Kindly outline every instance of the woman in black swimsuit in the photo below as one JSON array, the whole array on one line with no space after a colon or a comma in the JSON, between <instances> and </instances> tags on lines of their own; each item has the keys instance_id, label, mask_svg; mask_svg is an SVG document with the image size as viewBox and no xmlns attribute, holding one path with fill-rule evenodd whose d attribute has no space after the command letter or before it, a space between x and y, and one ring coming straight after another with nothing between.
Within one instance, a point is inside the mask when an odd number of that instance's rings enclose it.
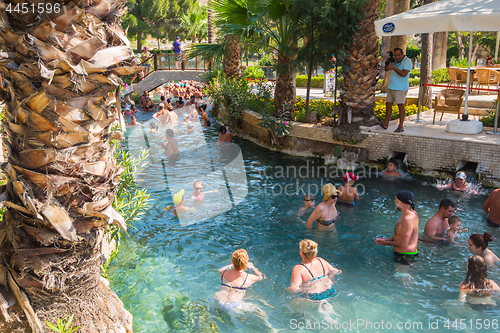
<instances>
[{"instance_id":1,"label":"woman in black swimsuit","mask_svg":"<svg viewBox=\"0 0 500 333\"><path fill-rule=\"evenodd\" d=\"M221 275L221 289L212 298L217 301L219 307L229 311L243 304L242 300L245 294L245 290L254 283L263 279L264 277L262 273L248 261L249 257L245 249L238 249L232 253L232 264L222 267L219 271ZM245 272L247 268L251 269L256 274L249 274Z\"/></svg>"},{"instance_id":2,"label":"woman in black swimsuit","mask_svg":"<svg viewBox=\"0 0 500 333\"><path fill-rule=\"evenodd\" d=\"M338 198L342 192L338 190L331 183L327 183L323 188L324 197L323 198L323 202L318 205L313 212L309 218L307 222L307 227L309 230L316 221L317 223L317 229L331 229L335 228L335 223L339 218L339 214L335 206Z\"/></svg>"}]
</instances>

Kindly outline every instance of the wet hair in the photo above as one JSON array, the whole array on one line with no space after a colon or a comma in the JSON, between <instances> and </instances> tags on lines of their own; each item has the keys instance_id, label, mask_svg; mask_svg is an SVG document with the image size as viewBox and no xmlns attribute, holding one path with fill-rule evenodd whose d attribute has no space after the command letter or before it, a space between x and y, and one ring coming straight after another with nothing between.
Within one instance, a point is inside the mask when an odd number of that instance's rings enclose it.
<instances>
[{"instance_id":1,"label":"wet hair","mask_svg":"<svg viewBox=\"0 0 500 333\"><path fill-rule=\"evenodd\" d=\"M237 249L239 250L234 251L232 255L232 263L237 270L244 270L248 267L247 266L249 258L247 253L246 250L242 249Z\"/></svg>"},{"instance_id":2,"label":"wet hair","mask_svg":"<svg viewBox=\"0 0 500 333\"><path fill-rule=\"evenodd\" d=\"M211 126L211 123L209 119L205 119L204 121L204 125L208 127Z\"/></svg>"},{"instance_id":3,"label":"wet hair","mask_svg":"<svg viewBox=\"0 0 500 333\"><path fill-rule=\"evenodd\" d=\"M465 280L461 283L469 289L480 291L484 291L487 287L485 281L486 283L487 271L487 265L485 261L481 256L477 255L472 255L468 258L467 265L467 271Z\"/></svg>"},{"instance_id":4,"label":"wet hair","mask_svg":"<svg viewBox=\"0 0 500 333\"><path fill-rule=\"evenodd\" d=\"M206 104L202 104L200 107L205 111L206 111L207 105Z\"/></svg>"},{"instance_id":5,"label":"wet hair","mask_svg":"<svg viewBox=\"0 0 500 333\"><path fill-rule=\"evenodd\" d=\"M398 167L398 162L394 159L390 159L387 163L387 164L391 163L396 167Z\"/></svg>"},{"instance_id":6,"label":"wet hair","mask_svg":"<svg viewBox=\"0 0 500 333\"><path fill-rule=\"evenodd\" d=\"M304 197L304 201L306 200L310 200L315 199L314 195L310 194L312 193L307 193Z\"/></svg>"},{"instance_id":7,"label":"wet hair","mask_svg":"<svg viewBox=\"0 0 500 333\"><path fill-rule=\"evenodd\" d=\"M455 206L454 202L447 198L445 198L441 200L439 205L439 209L443 208L446 209L451 206L451 207L455 208Z\"/></svg>"},{"instance_id":8,"label":"wet hair","mask_svg":"<svg viewBox=\"0 0 500 333\"><path fill-rule=\"evenodd\" d=\"M196 97L193 95L190 96L191 100L192 99Z\"/></svg>"},{"instance_id":9,"label":"wet hair","mask_svg":"<svg viewBox=\"0 0 500 333\"><path fill-rule=\"evenodd\" d=\"M159 103L159 105L158 105L160 110L165 108L165 105L163 103Z\"/></svg>"},{"instance_id":10,"label":"wet hair","mask_svg":"<svg viewBox=\"0 0 500 333\"><path fill-rule=\"evenodd\" d=\"M166 135L170 137L174 137L174 132L173 130L169 128L169 129L166 130Z\"/></svg>"},{"instance_id":11,"label":"wet hair","mask_svg":"<svg viewBox=\"0 0 500 333\"><path fill-rule=\"evenodd\" d=\"M227 130L225 126L223 125L222 124L219 128L218 132L224 134L222 135L226 134Z\"/></svg>"},{"instance_id":12,"label":"wet hair","mask_svg":"<svg viewBox=\"0 0 500 333\"><path fill-rule=\"evenodd\" d=\"M448 218L448 221L449 225L455 224L462 221L461 220L458 216L452 216Z\"/></svg>"},{"instance_id":13,"label":"wet hair","mask_svg":"<svg viewBox=\"0 0 500 333\"><path fill-rule=\"evenodd\" d=\"M132 121L133 119L137 119L136 118L135 116L131 116Z\"/></svg>"},{"instance_id":14,"label":"wet hair","mask_svg":"<svg viewBox=\"0 0 500 333\"><path fill-rule=\"evenodd\" d=\"M488 243L492 241L493 239L492 235L486 232L483 235L479 234L474 234L470 235L469 239L471 240L474 246L483 250L484 250L488 247Z\"/></svg>"},{"instance_id":15,"label":"wet hair","mask_svg":"<svg viewBox=\"0 0 500 333\"><path fill-rule=\"evenodd\" d=\"M314 258L317 254L318 250L318 245L317 243L313 241L308 239L305 239L300 242L299 247L306 259Z\"/></svg>"},{"instance_id":16,"label":"wet hair","mask_svg":"<svg viewBox=\"0 0 500 333\"><path fill-rule=\"evenodd\" d=\"M161 101L165 101L165 96L163 95L161 95L160 99Z\"/></svg>"},{"instance_id":17,"label":"wet hair","mask_svg":"<svg viewBox=\"0 0 500 333\"><path fill-rule=\"evenodd\" d=\"M203 187L203 182L200 180L196 180L193 185L193 189L197 184L201 184Z\"/></svg>"}]
</instances>

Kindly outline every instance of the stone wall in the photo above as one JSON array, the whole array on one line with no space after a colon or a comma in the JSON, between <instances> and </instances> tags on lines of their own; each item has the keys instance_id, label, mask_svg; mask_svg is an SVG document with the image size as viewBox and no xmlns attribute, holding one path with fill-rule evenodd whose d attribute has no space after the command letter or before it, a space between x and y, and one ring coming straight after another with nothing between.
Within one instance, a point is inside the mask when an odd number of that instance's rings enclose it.
<instances>
[{"instance_id":1,"label":"stone wall","mask_svg":"<svg viewBox=\"0 0 500 333\"><path fill-rule=\"evenodd\" d=\"M480 174L484 184L492 185L500 184L500 145L468 140L456 140L404 135L397 135L381 132L365 132L366 138L360 143L355 145L333 140L331 127L322 126L293 122L287 142L292 149L286 152L303 156L324 155L325 160L336 161L335 155L339 155L339 151L353 153L349 155L356 157L355 163L364 163L385 162L389 157L399 153L405 153L409 167L417 169L429 174L433 174L444 171L453 173L467 162L473 162L478 164L476 171ZM268 131L258 127L260 115L255 112L245 110L243 113L242 128L245 133L268 145L269 145L269 136Z\"/></svg>"}]
</instances>

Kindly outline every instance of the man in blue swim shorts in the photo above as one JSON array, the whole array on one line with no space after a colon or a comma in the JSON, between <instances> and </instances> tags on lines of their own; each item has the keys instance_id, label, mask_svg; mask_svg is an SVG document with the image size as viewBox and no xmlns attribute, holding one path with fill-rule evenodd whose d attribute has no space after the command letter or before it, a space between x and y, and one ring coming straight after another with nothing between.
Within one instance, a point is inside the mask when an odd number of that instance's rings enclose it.
<instances>
[{"instance_id":1,"label":"man in blue swim shorts","mask_svg":"<svg viewBox=\"0 0 500 333\"><path fill-rule=\"evenodd\" d=\"M405 265L409 265L417 260L418 253L417 249L418 237L418 216L414 209L415 205L415 199L412 192L405 190L398 193L395 199L396 208L402 213L396 224L393 237L389 239L385 238L376 238L375 242L380 245L393 246L394 250L394 261Z\"/></svg>"}]
</instances>

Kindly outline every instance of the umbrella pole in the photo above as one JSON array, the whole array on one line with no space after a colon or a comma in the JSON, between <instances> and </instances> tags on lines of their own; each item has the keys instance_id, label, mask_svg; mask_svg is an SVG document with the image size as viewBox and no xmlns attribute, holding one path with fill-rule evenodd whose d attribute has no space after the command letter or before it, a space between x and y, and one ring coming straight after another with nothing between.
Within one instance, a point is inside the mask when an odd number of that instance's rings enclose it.
<instances>
[{"instance_id":1,"label":"umbrella pole","mask_svg":"<svg viewBox=\"0 0 500 333\"><path fill-rule=\"evenodd\" d=\"M494 131L492 132L490 131L486 133L488 134L499 135L500 133L500 132L497 131L498 123L498 118L500 110L500 89L499 89L497 97L497 108L494 120Z\"/></svg>"},{"instance_id":2,"label":"umbrella pole","mask_svg":"<svg viewBox=\"0 0 500 333\"><path fill-rule=\"evenodd\" d=\"M463 122L468 120L468 113L467 115L468 107L468 102L470 82L471 61L472 55L472 51L473 33L471 30L470 32L469 46L468 61L467 77L466 84L466 91L465 100L464 113L462 117Z\"/></svg>"}]
</instances>

